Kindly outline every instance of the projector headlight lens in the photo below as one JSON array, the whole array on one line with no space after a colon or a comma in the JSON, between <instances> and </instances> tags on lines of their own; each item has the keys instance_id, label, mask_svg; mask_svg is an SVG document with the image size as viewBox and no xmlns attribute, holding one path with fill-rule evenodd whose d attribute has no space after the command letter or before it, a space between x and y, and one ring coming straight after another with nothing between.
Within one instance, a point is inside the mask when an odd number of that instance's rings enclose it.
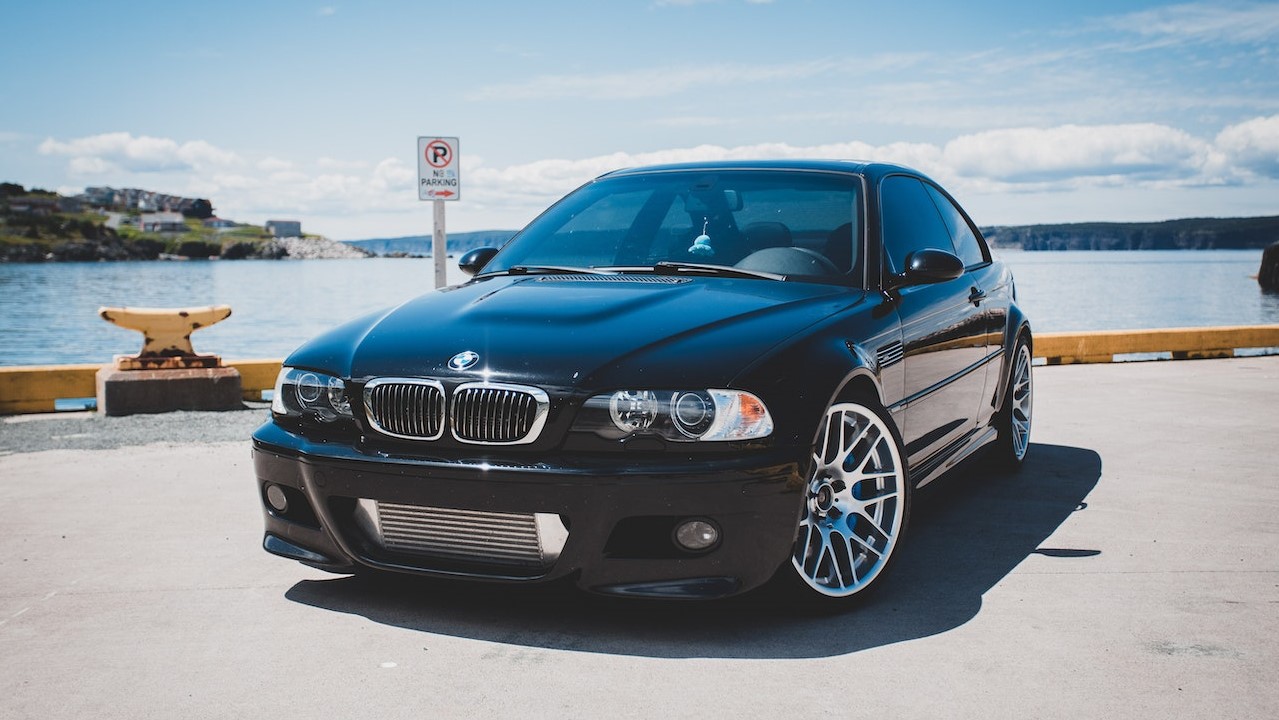
<instances>
[{"instance_id":1,"label":"projector headlight lens","mask_svg":"<svg viewBox=\"0 0 1279 720\"><path fill-rule=\"evenodd\" d=\"M585 404L574 426L574 431L591 432L605 439L616 440L642 436L654 436L675 442L751 440L766 437L772 433L773 422L763 402L753 394L742 391L720 389L698 390L628 390L593 396Z\"/></svg>"},{"instance_id":2,"label":"projector headlight lens","mask_svg":"<svg viewBox=\"0 0 1279 720\"><path fill-rule=\"evenodd\" d=\"M610 417L619 430L629 433L649 429L657 418L660 411L656 395L650 391L620 391L613 394L609 400Z\"/></svg>"},{"instance_id":3,"label":"projector headlight lens","mask_svg":"<svg viewBox=\"0 0 1279 720\"><path fill-rule=\"evenodd\" d=\"M352 418L352 411L345 383L339 378L313 371L284 367L277 378L272 403L272 413L287 417L314 419L326 423Z\"/></svg>"}]
</instances>

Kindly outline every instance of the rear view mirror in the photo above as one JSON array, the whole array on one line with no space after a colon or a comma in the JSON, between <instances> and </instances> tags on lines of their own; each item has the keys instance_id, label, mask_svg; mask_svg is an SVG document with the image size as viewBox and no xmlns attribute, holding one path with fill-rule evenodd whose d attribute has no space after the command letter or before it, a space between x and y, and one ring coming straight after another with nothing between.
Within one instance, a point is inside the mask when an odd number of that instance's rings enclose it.
<instances>
[{"instance_id":1,"label":"rear view mirror","mask_svg":"<svg viewBox=\"0 0 1279 720\"><path fill-rule=\"evenodd\" d=\"M483 247L466 252L458 261L458 265L461 270L469 276L473 276L482 270L498 251L496 248L488 247Z\"/></svg>"},{"instance_id":2,"label":"rear view mirror","mask_svg":"<svg viewBox=\"0 0 1279 720\"><path fill-rule=\"evenodd\" d=\"M740 191L729 189L722 190L705 190L683 196L684 209L692 216L702 216L715 214L722 211L719 206L719 201L709 194L718 192L722 198L723 208L731 212L740 211L744 206L744 200Z\"/></svg>"},{"instance_id":3,"label":"rear view mirror","mask_svg":"<svg viewBox=\"0 0 1279 720\"><path fill-rule=\"evenodd\" d=\"M964 264L957 256L950 252L936 249L922 249L909 254L906 259L906 268L904 272L889 277L885 283L885 290L914 285L937 283L955 279L964 274Z\"/></svg>"}]
</instances>

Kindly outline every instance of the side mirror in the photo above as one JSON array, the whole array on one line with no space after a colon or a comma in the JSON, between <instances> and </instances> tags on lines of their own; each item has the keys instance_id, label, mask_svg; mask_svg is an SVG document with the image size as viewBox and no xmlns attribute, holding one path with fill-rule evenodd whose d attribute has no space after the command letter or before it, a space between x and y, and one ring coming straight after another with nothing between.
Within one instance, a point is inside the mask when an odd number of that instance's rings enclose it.
<instances>
[{"instance_id":1,"label":"side mirror","mask_svg":"<svg viewBox=\"0 0 1279 720\"><path fill-rule=\"evenodd\" d=\"M964 264L957 256L950 252L936 249L922 249L909 254L906 259L906 268L904 272L890 277L885 283L885 291L906 286L937 283L951 280L961 277L964 272Z\"/></svg>"},{"instance_id":2,"label":"side mirror","mask_svg":"<svg viewBox=\"0 0 1279 720\"><path fill-rule=\"evenodd\" d=\"M482 247L466 252L458 261L458 265L460 269L469 276L473 276L482 270L498 251L498 248L486 247Z\"/></svg>"}]
</instances>

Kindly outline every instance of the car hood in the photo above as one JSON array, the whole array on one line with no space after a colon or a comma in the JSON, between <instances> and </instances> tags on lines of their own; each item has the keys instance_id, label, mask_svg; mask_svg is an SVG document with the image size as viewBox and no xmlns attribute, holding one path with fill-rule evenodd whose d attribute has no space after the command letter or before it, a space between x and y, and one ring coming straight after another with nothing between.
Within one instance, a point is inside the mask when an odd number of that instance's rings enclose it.
<instances>
[{"instance_id":1,"label":"car hood","mask_svg":"<svg viewBox=\"0 0 1279 720\"><path fill-rule=\"evenodd\" d=\"M725 386L747 366L806 327L863 299L864 292L839 286L754 279L628 275L610 277L593 275L543 276L496 276L429 293L388 311L361 318L318 337L295 351L285 363L358 379L392 376L483 379L495 382L529 383L549 387L600 387L621 384L652 387L682 387L688 384ZM449 367L449 359L467 350L479 354L478 363L462 372Z\"/></svg>"}]
</instances>

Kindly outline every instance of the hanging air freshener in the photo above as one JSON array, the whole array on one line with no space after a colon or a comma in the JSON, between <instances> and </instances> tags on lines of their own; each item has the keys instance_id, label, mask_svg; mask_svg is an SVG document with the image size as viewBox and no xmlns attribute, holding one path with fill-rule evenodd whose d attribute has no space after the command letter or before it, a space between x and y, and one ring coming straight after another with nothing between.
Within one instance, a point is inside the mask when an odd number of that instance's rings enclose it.
<instances>
[{"instance_id":1,"label":"hanging air freshener","mask_svg":"<svg viewBox=\"0 0 1279 720\"><path fill-rule=\"evenodd\" d=\"M702 233L694 239L693 245L689 247L687 252L693 255L704 256L714 256L715 252L714 248L710 245L711 239L707 233L707 229L709 222L708 218L704 218Z\"/></svg>"}]
</instances>

